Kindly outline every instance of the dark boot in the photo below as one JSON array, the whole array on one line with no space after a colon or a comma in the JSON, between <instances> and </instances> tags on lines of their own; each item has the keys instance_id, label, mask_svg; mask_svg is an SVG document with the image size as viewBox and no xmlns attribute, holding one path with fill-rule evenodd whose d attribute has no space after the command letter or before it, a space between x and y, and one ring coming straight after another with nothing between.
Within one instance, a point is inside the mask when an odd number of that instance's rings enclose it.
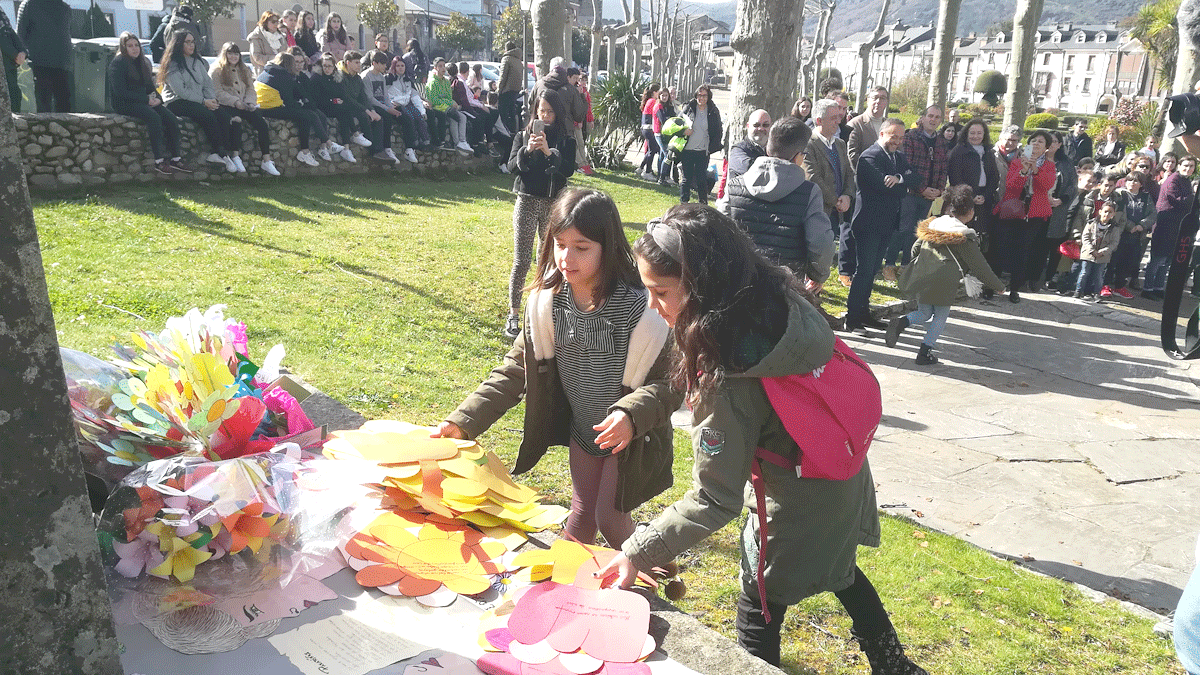
<instances>
[{"instance_id":1,"label":"dark boot","mask_svg":"<svg viewBox=\"0 0 1200 675\"><path fill-rule=\"evenodd\" d=\"M918 365L931 365L939 363L939 360L931 354L932 347L922 342L914 362Z\"/></svg>"},{"instance_id":2,"label":"dark boot","mask_svg":"<svg viewBox=\"0 0 1200 675\"><path fill-rule=\"evenodd\" d=\"M873 639L862 638L852 632L861 649L866 655L871 668L872 675L928 675L927 671L913 663L905 654L902 646L893 628Z\"/></svg>"},{"instance_id":3,"label":"dark boot","mask_svg":"<svg viewBox=\"0 0 1200 675\"><path fill-rule=\"evenodd\" d=\"M885 344L890 348L894 347L900 335L910 324L906 315L902 315L891 320L888 326L885 338Z\"/></svg>"}]
</instances>

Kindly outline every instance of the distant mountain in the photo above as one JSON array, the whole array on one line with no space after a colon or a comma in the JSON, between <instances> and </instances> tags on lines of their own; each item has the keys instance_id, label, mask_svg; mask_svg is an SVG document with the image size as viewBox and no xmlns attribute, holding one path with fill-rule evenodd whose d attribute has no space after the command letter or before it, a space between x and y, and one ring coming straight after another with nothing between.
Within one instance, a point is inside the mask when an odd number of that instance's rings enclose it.
<instances>
[{"instance_id":1,"label":"distant mountain","mask_svg":"<svg viewBox=\"0 0 1200 675\"><path fill-rule=\"evenodd\" d=\"M1090 24L1115 23L1133 15L1142 4L1142 0L1090 0L1086 3L1064 0L1046 0L1041 23L1069 22ZM882 0L839 0L831 30L831 39L837 40L857 32L874 30ZM958 34L964 36L970 32L981 32L1013 17L1016 1L998 2L991 0L963 0L960 15ZM889 15L889 23L900 20L909 25L935 24L937 18L938 0L893 0ZM736 1L709 3L700 2L693 5L695 12L703 13L732 27L735 23ZM806 26L811 31L813 23Z\"/></svg>"}]
</instances>

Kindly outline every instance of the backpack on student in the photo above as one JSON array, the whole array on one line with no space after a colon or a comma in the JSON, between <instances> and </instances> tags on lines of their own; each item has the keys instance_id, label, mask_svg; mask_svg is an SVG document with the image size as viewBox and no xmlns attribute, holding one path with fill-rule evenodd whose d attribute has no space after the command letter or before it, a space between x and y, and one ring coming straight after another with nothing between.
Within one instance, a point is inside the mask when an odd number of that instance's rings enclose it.
<instances>
[{"instance_id":1,"label":"backpack on student","mask_svg":"<svg viewBox=\"0 0 1200 675\"><path fill-rule=\"evenodd\" d=\"M799 449L796 457L785 457L760 447L756 450L752 464L752 484L755 492L759 533L757 580L764 616L769 622L764 581L767 534L765 491L762 468L764 461L795 472L798 478L816 478L832 480L848 480L859 473L882 417L882 403L880 386L870 367L839 338L835 337L834 354L826 364L808 373L760 379L774 410Z\"/></svg>"}]
</instances>

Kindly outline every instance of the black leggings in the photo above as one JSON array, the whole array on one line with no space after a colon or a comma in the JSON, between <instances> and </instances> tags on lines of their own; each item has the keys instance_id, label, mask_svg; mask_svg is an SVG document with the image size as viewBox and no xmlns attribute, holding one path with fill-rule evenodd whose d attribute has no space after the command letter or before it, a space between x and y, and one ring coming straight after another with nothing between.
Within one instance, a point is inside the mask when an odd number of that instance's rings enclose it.
<instances>
[{"instance_id":1,"label":"black leggings","mask_svg":"<svg viewBox=\"0 0 1200 675\"><path fill-rule=\"evenodd\" d=\"M240 110L229 106L221 105L220 112L230 118L237 117L252 126L257 134L259 150L265 155L270 154L270 131L265 119L259 111ZM242 149L242 124L231 120L230 127L230 146L232 151L241 153Z\"/></svg>"},{"instance_id":2,"label":"black leggings","mask_svg":"<svg viewBox=\"0 0 1200 675\"><path fill-rule=\"evenodd\" d=\"M343 144L348 144L354 133L353 121L358 120L358 128L360 132L369 132L371 128L371 121L363 109L351 106L344 103L339 104L330 102L323 111L328 117L336 119L340 137Z\"/></svg>"},{"instance_id":3,"label":"black leggings","mask_svg":"<svg viewBox=\"0 0 1200 675\"><path fill-rule=\"evenodd\" d=\"M265 117L284 120L293 122L297 125L301 150L308 150L310 133L315 133L320 143L328 141L328 130L323 125L317 111L296 107L280 106L274 108L260 109L260 113Z\"/></svg>"},{"instance_id":4,"label":"black leggings","mask_svg":"<svg viewBox=\"0 0 1200 675\"><path fill-rule=\"evenodd\" d=\"M1003 219L999 220L993 241L1001 247L998 253L1005 262L1005 268L1010 274L1009 291L1023 291L1029 273L1031 256L1035 235L1046 230L1047 218L1031 218L1026 220L1013 220Z\"/></svg>"},{"instance_id":5,"label":"black leggings","mask_svg":"<svg viewBox=\"0 0 1200 675\"><path fill-rule=\"evenodd\" d=\"M71 98L70 71L64 68L48 67L31 65L34 81L35 98L37 103L38 112L47 113L51 112L60 113L66 113L71 112Z\"/></svg>"},{"instance_id":6,"label":"black leggings","mask_svg":"<svg viewBox=\"0 0 1200 675\"><path fill-rule=\"evenodd\" d=\"M654 172L657 167L656 160L659 150L659 146L653 130L642 130L642 136L646 145L644 156L638 170L639 173L650 172Z\"/></svg>"},{"instance_id":7,"label":"black leggings","mask_svg":"<svg viewBox=\"0 0 1200 675\"><path fill-rule=\"evenodd\" d=\"M440 146L446 142L449 123L445 112L430 108L426 112L432 141L433 145Z\"/></svg>"},{"instance_id":8,"label":"black leggings","mask_svg":"<svg viewBox=\"0 0 1200 675\"><path fill-rule=\"evenodd\" d=\"M222 156L228 155L230 146L229 139L230 125L228 116L220 112L220 108L216 111L211 110L201 103L193 101L180 99L174 99L166 104L169 110L177 116L190 118L201 127L208 139L213 153Z\"/></svg>"},{"instance_id":9,"label":"black leggings","mask_svg":"<svg viewBox=\"0 0 1200 675\"><path fill-rule=\"evenodd\" d=\"M771 618L769 624L764 618L757 589L744 589L737 602L736 628L739 642L748 652L772 665L778 666L780 662L781 632L787 605L767 602ZM865 574L856 565L853 582L848 588L834 593L851 618L854 635L863 639L872 640L894 629L878 594Z\"/></svg>"},{"instance_id":10,"label":"black leggings","mask_svg":"<svg viewBox=\"0 0 1200 675\"><path fill-rule=\"evenodd\" d=\"M165 105L150 106L148 103L134 104L114 102L113 107L115 112L139 119L146 125L150 143L154 157L159 160L181 156L180 145L180 135L177 118Z\"/></svg>"}]
</instances>

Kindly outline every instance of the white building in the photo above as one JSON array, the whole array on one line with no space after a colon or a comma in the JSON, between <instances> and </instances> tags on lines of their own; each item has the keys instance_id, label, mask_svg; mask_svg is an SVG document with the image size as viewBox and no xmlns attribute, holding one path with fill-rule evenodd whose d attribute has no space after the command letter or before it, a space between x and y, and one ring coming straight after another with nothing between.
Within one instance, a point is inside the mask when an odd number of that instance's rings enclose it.
<instances>
[{"instance_id":1,"label":"white building","mask_svg":"<svg viewBox=\"0 0 1200 675\"><path fill-rule=\"evenodd\" d=\"M936 30L931 26L906 26L898 22L886 30L869 54L868 87L881 86L891 89L893 84L898 83L913 73L928 73L931 67ZM873 30L853 34L835 43L827 58L825 67L833 67L842 72L844 87L848 91L857 91L861 68L860 47L872 38Z\"/></svg>"}]
</instances>

